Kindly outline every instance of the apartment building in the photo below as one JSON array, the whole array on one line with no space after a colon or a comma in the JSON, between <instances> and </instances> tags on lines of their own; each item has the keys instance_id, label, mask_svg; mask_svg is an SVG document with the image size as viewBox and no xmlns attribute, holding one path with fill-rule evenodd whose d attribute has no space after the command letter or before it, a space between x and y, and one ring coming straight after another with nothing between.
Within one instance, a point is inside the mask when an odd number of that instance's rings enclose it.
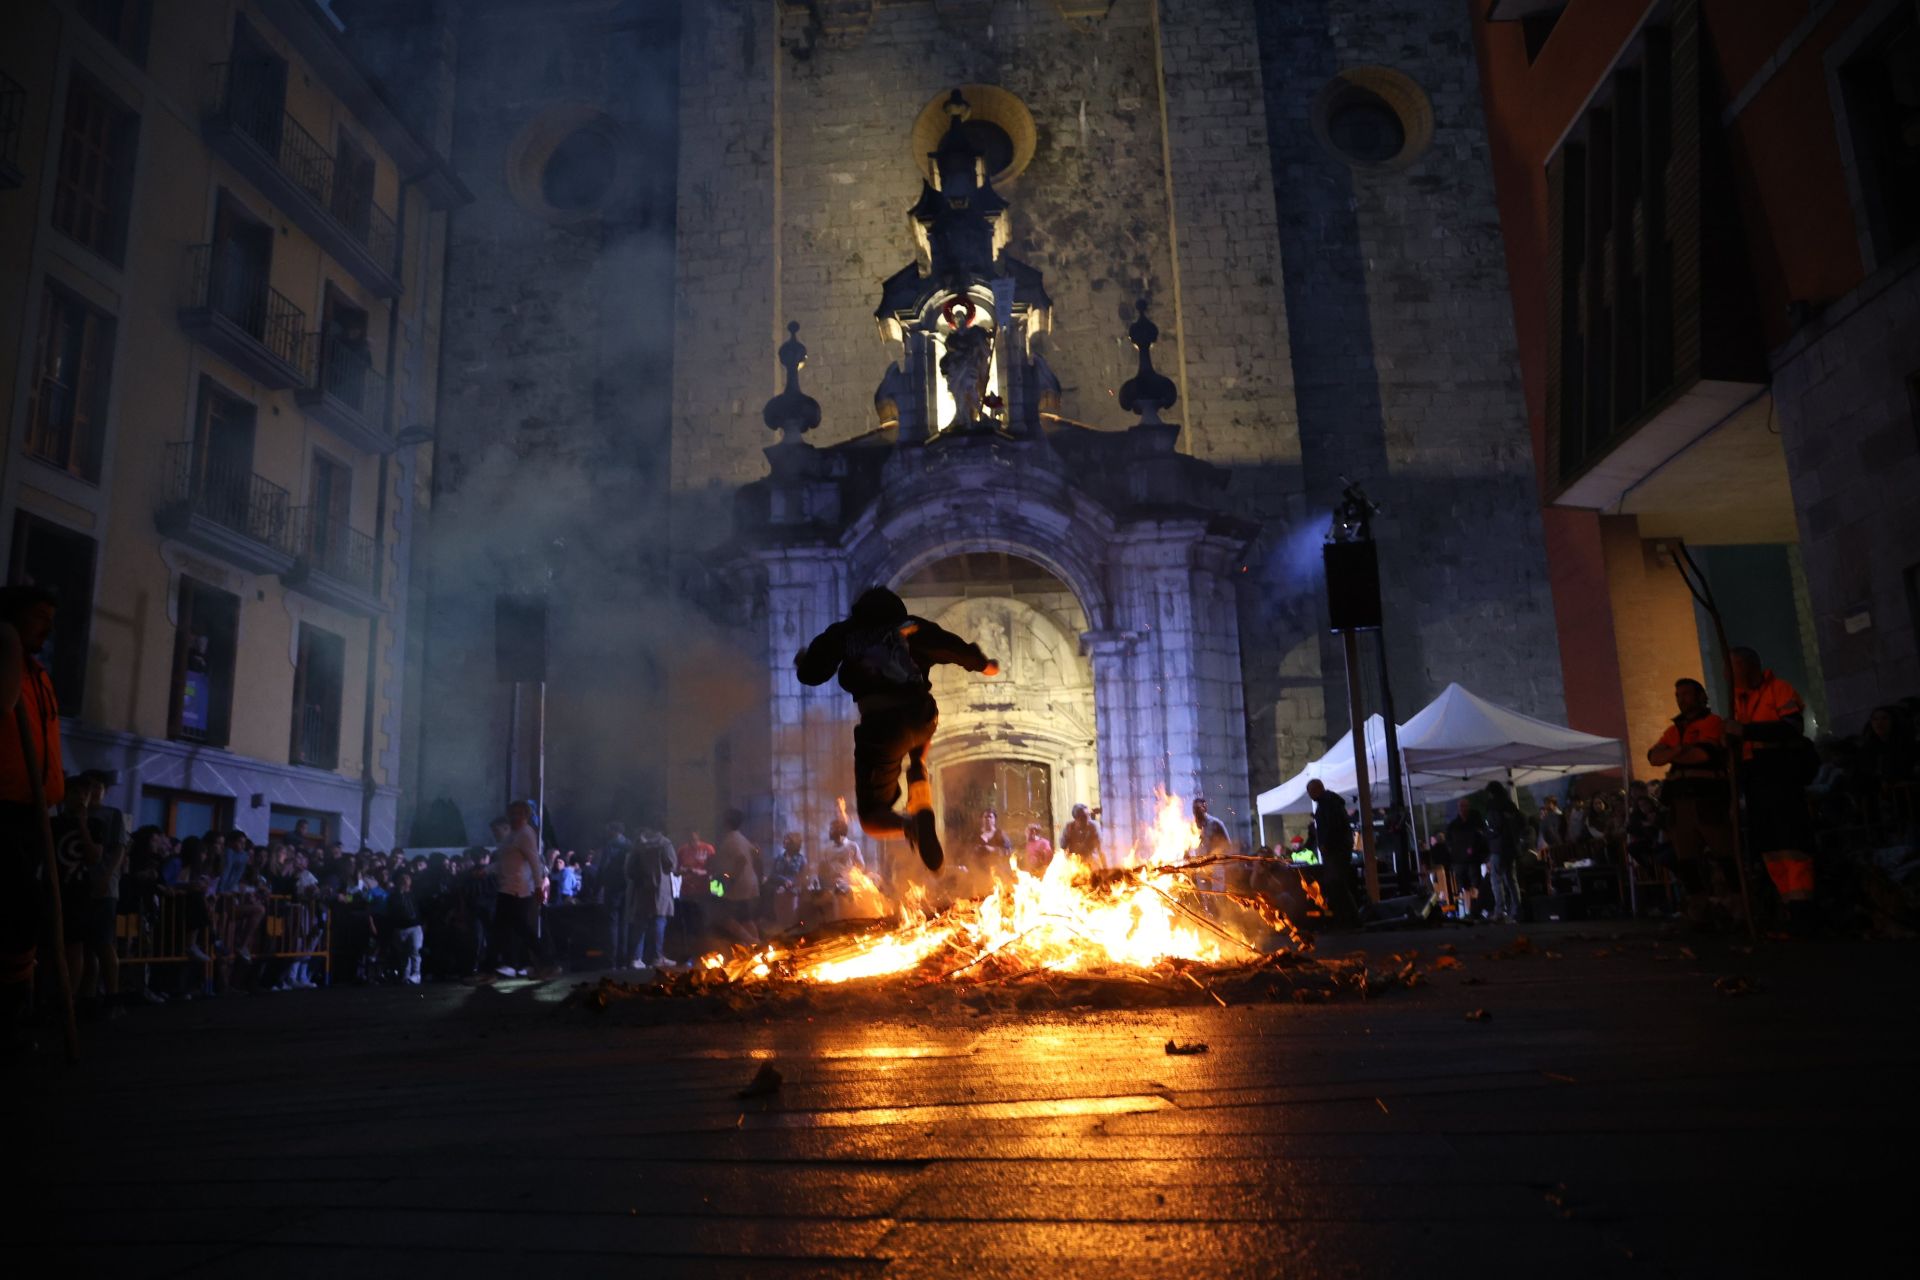
<instances>
[{"instance_id":1,"label":"apartment building","mask_svg":"<svg viewBox=\"0 0 1920 1280\"><path fill-rule=\"evenodd\" d=\"M11 579L48 585L60 595L57 632L45 655L60 697L70 764L116 770L115 803L181 835L232 825L262 839L303 819L330 838L387 847L396 831L411 545L429 480L446 212L467 198L435 140L407 121L351 52L328 8L314 0L18 0L0 14L0 393L9 434L0 481L0 548Z\"/></svg>"},{"instance_id":2,"label":"apartment building","mask_svg":"<svg viewBox=\"0 0 1920 1280\"><path fill-rule=\"evenodd\" d=\"M1806 695L1815 732L1859 733L1873 706L1920 690L1920 222L1920 7L1911 0L1472 0L1572 724L1630 740L1637 760L1672 715L1672 681L1686 675L1721 683L1712 623L1679 576L1683 548L1705 572L1733 644L1749 643Z\"/></svg>"}]
</instances>

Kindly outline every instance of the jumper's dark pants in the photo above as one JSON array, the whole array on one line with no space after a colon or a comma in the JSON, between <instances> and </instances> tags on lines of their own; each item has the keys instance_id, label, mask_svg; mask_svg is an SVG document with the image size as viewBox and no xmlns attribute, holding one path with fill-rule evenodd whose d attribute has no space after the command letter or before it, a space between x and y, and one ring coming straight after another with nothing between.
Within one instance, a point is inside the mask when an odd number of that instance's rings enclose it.
<instances>
[{"instance_id":1,"label":"jumper's dark pants","mask_svg":"<svg viewBox=\"0 0 1920 1280\"><path fill-rule=\"evenodd\" d=\"M905 831L904 817L895 810L901 794L900 775L904 760L909 783L927 780L925 753L938 725L938 707L930 694L916 693L872 695L859 701L861 717L854 730L857 813L863 830L874 836L895 835Z\"/></svg>"}]
</instances>

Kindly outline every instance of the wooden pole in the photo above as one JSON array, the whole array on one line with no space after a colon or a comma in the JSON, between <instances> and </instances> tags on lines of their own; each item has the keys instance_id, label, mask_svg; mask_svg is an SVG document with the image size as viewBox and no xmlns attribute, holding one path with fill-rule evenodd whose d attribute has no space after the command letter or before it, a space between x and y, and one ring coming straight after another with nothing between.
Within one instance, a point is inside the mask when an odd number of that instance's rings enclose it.
<instances>
[{"instance_id":1,"label":"wooden pole","mask_svg":"<svg viewBox=\"0 0 1920 1280\"><path fill-rule=\"evenodd\" d=\"M1377 903L1380 898L1379 880L1372 823L1371 786L1367 763L1366 726L1363 716L1360 690L1357 633L1350 629L1343 632L1355 768L1366 889L1371 901Z\"/></svg>"},{"instance_id":2,"label":"wooden pole","mask_svg":"<svg viewBox=\"0 0 1920 1280\"><path fill-rule=\"evenodd\" d=\"M41 773L41 764L34 749L26 705L25 685L32 679L30 666L24 676L21 695L15 706L15 720L33 803L38 816L42 849L52 907L53 947L63 1006L64 1035L69 1065L78 1064L79 1046L72 978L67 962L59 868Z\"/></svg>"}]
</instances>

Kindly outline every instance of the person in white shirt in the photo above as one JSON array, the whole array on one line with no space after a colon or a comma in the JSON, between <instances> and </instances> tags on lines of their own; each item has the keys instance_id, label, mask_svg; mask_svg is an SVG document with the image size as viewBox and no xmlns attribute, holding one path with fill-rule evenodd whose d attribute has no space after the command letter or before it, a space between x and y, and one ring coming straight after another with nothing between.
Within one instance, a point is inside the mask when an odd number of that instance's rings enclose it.
<instances>
[{"instance_id":1,"label":"person in white shirt","mask_svg":"<svg viewBox=\"0 0 1920 1280\"><path fill-rule=\"evenodd\" d=\"M493 922L488 938L489 953L485 967L504 977L525 976L539 947L534 914L538 909L538 893L546 879L529 802L515 800L507 810L509 831L495 852L494 862L498 885Z\"/></svg>"}]
</instances>

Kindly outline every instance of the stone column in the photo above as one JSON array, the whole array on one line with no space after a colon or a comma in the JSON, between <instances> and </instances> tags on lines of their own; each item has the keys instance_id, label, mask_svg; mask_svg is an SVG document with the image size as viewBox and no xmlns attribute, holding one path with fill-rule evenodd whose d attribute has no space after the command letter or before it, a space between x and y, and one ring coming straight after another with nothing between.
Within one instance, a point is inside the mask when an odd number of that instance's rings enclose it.
<instances>
[{"instance_id":1,"label":"stone column","mask_svg":"<svg viewBox=\"0 0 1920 1280\"><path fill-rule=\"evenodd\" d=\"M756 556L767 578L765 666L769 676L768 767L764 794L752 798L754 810L768 814L775 835L790 829L801 830L810 850L818 846L836 809L836 797L845 796L852 807L852 726L858 715L852 701L835 682L811 688L800 683L793 669L793 656L823 629L844 615L849 602L846 566L837 548L769 550Z\"/></svg>"},{"instance_id":2,"label":"stone column","mask_svg":"<svg viewBox=\"0 0 1920 1280\"><path fill-rule=\"evenodd\" d=\"M1131 631L1086 632L1081 638L1082 651L1089 656L1095 689L1095 712L1101 816L1106 848L1110 857L1124 857L1139 833L1143 820L1150 819L1155 772L1140 754L1143 741L1139 711L1142 692L1135 654L1142 637Z\"/></svg>"}]
</instances>

